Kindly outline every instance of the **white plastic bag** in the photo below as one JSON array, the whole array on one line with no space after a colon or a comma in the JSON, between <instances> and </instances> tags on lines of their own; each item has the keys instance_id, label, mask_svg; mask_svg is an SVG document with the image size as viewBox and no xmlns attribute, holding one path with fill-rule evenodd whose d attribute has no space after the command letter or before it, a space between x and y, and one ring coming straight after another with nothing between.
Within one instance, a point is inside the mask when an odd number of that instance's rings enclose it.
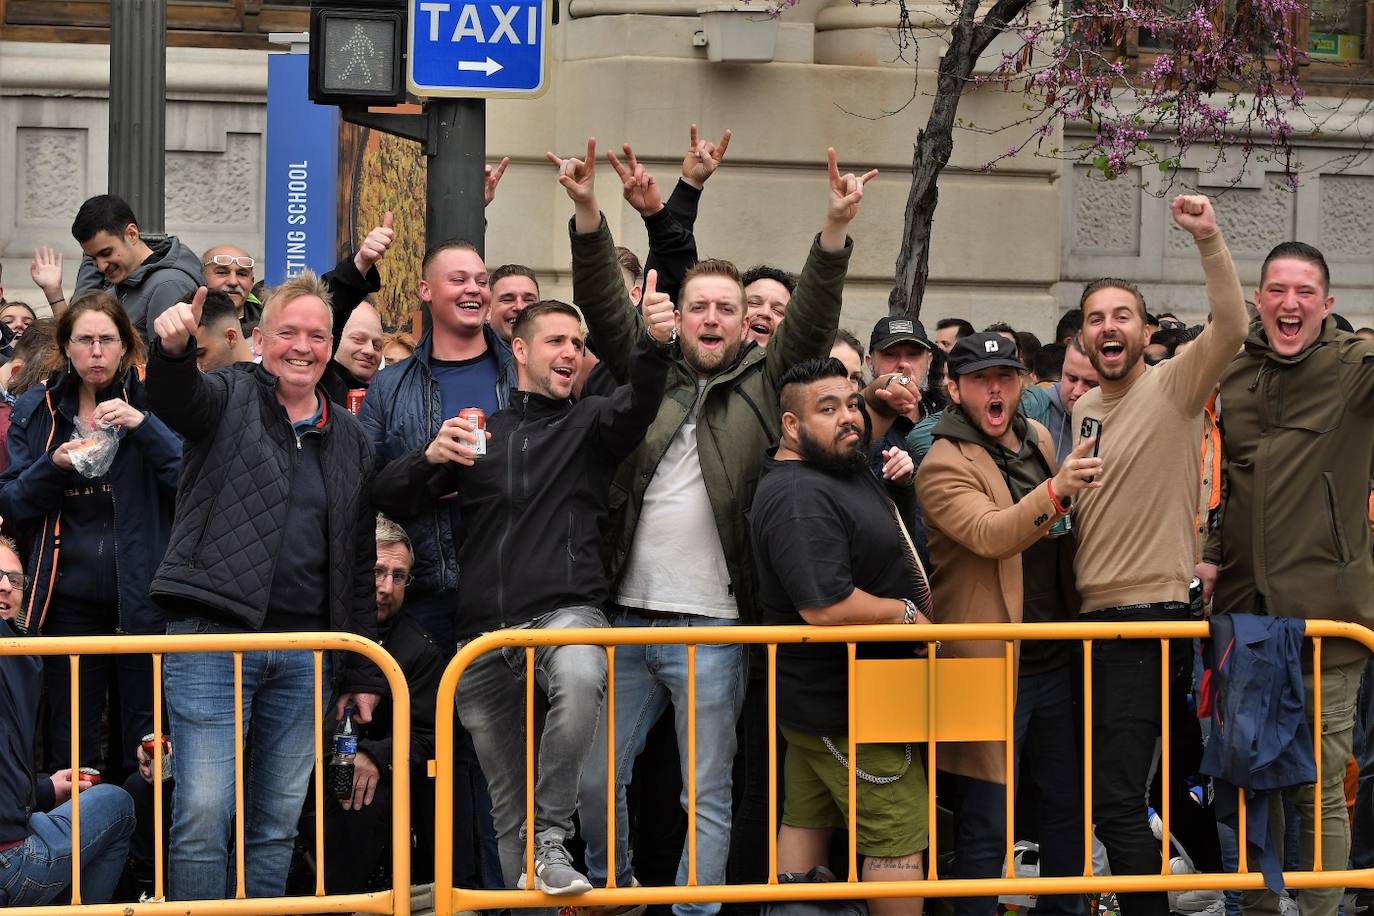
<instances>
[{"instance_id":1,"label":"white plastic bag","mask_svg":"<svg viewBox=\"0 0 1374 916\"><path fill-rule=\"evenodd\" d=\"M77 472L86 478L97 478L106 474L111 466L118 448L118 429L106 423L78 417L71 441L77 444L68 453Z\"/></svg>"}]
</instances>

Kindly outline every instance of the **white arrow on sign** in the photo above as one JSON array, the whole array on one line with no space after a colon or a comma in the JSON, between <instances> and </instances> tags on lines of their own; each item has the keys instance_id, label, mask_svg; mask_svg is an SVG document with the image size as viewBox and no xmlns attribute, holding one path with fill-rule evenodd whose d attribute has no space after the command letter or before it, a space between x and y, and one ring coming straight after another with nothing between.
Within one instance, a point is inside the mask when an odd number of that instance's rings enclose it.
<instances>
[{"instance_id":1,"label":"white arrow on sign","mask_svg":"<svg viewBox=\"0 0 1374 916\"><path fill-rule=\"evenodd\" d=\"M484 73L486 76L490 76L504 68L501 64L489 57L482 61L458 61L458 67L459 71L476 71Z\"/></svg>"}]
</instances>

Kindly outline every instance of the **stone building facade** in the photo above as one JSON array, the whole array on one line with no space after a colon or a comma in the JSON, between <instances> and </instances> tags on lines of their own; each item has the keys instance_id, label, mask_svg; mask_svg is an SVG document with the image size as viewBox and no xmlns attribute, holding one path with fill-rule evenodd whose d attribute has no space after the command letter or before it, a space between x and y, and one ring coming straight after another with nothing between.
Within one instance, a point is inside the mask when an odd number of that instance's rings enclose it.
<instances>
[{"instance_id":1,"label":"stone building facade","mask_svg":"<svg viewBox=\"0 0 1374 916\"><path fill-rule=\"evenodd\" d=\"M603 149L629 141L666 186L674 180L692 121L707 135L734 130L727 164L706 189L697 230L702 253L797 269L823 214L825 149L836 146L843 168L880 168L854 229L856 245L843 322L862 336L885 308L901 231L914 138L928 111L941 45L936 32L942 7L914 5L918 42L899 60L892 6L856 6L848 0L804 0L782 16L773 62L713 63L695 38L702 29L697 0L570 0L555 31L552 88L541 99L488 103L488 158L513 158L489 218L487 246L491 262L518 261L539 271L546 294L568 294L567 202L543 156L548 149L573 154L595 135ZM1126 177L1108 184L1077 166L1046 158L1019 157L984 175L978 167L1007 148L1010 135L962 132L943 180L924 319L964 316L980 327L1002 319L1048 337L1061 310L1075 305L1082 281L1109 273L1141 282L1151 305L1200 318L1204 310L1200 271L1185 239L1168 224L1167 203ZM108 49L90 29L45 32L0 24L0 163L10 164L0 185L0 257L7 297L41 299L27 277L32 246L46 243L65 251L69 288L80 253L68 233L72 215L83 198L106 190ZM205 40L187 31L176 34L167 55L167 229L198 250L223 241L262 251L266 57L264 37ZM1315 169L1296 194L1276 189L1273 175L1256 165L1217 205L1248 285L1257 280L1259 258L1277 240L1296 237L1321 245L1331 258L1339 308L1359 324L1374 323L1374 159L1359 155L1335 165L1333 151L1357 151L1374 130L1374 117L1361 112L1327 134L1306 159ZM981 126L1009 123L1023 114L1021 95L981 89L964 97L959 114ZM613 171L601 171L601 199L618 239L642 251L646 239L636 214L622 203ZM303 25L303 11L276 11L273 26ZM1211 193L1230 182L1201 172L1196 179Z\"/></svg>"}]
</instances>

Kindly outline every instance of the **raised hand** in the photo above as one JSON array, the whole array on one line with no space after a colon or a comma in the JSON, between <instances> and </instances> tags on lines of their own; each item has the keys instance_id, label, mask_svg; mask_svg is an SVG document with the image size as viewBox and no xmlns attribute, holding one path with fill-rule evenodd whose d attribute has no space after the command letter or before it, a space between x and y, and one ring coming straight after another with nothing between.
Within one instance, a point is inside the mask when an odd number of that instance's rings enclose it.
<instances>
[{"instance_id":1,"label":"raised hand","mask_svg":"<svg viewBox=\"0 0 1374 916\"><path fill-rule=\"evenodd\" d=\"M872 169L859 178L852 173L840 175L835 148L828 148L829 194L827 212L827 224L846 227L857 215L866 183L878 175L878 170Z\"/></svg>"},{"instance_id":2,"label":"raised hand","mask_svg":"<svg viewBox=\"0 0 1374 916\"><path fill-rule=\"evenodd\" d=\"M55 253L51 247L42 246L35 249L33 259L30 266L30 275L35 285L42 290L50 303L58 301L62 298L62 269L63 257L61 253Z\"/></svg>"},{"instance_id":3,"label":"raised hand","mask_svg":"<svg viewBox=\"0 0 1374 916\"><path fill-rule=\"evenodd\" d=\"M499 183L510 161L509 157L504 157L496 167L488 165L484 166L484 207L489 206L494 200Z\"/></svg>"},{"instance_id":4,"label":"raised hand","mask_svg":"<svg viewBox=\"0 0 1374 916\"><path fill-rule=\"evenodd\" d=\"M168 356L177 357L183 355L190 339L194 337L200 325L203 307L207 291L206 287L202 286L197 289L190 303L178 303L165 310L155 318L153 329L161 344L162 349Z\"/></svg>"},{"instance_id":5,"label":"raised hand","mask_svg":"<svg viewBox=\"0 0 1374 916\"><path fill-rule=\"evenodd\" d=\"M694 123L690 129L690 145L682 164L682 177L689 184L699 190L722 163L732 135L730 129L725 131L719 144L699 139L698 125Z\"/></svg>"},{"instance_id":6,"label":"raised hand","mask_svg":"<svg viewBox=\"0 0 1374 916\"><path fill-rule=\"evenodd\" d=\"M470 421L462 417L453 417L444 422L435 438L425 449L425 458L431 464L455 463L471 467L475 463L476 455L474 447L477 435L485 435L489 440L491 433L475 430Z\"/></svg>"},{"instance_id":7,"label":"raised hand","mask_svg":"<svg viewBox=\"0 0 1374 916\"><path fill-rule=\"evenodd\" d=\"M657 270L650 269L647 274L642 299L643 314L651 336L660 343L668 343L671 339L676 325L675 314L675 307L668 294L656 290L658 275Z\"/></svg>"},{"instance_id":8,"label":"raised hand","mask_svg":"<svg viewBox=\"0 0 1374 916\"><path fill-rule=\"evenodd\" d=\"M1214 210L1210 199L1205 195L1178 195L1171 202L1172 215L1176 224L1187 231L1197 240L1205 238L1219 232Z\"/></svg>"},{"instance_id":9,"label":"raised hand","mask_svg":"<svg viewBox=\"0 0 1374 916\"><path fill-rule=\"evenodd\" d=\"M608 159L622 182L624 197L642 216L647 217L661 210L664 206L661 193L655 179L637 160L631 146L627 142L622 148L628 161L623 164L613 151L607 151Z\"/></svg>"},{"instance_id":10,"label":"raised hand","mask_svg":"<svg viewBox=\"0 0 1374 916\"><path fill-rule=\"evenodd\" d=\"M373 228L364 239L355 255L354 263L360 274L365 276L376 262L382 259L394 240L393 215L392 211L386 211L383 216L381 225Z\"/></svg>"},{"instance_id":11,"label":"raised hand","mask_svg":"<svg viewBox=\"0 0 1374 916\"><path fill-rule=\"evenodd\" d=\"M1075 497L1084 489L1101 487L1102 459L1090 457L1097 441L1094 437L1080 441L1067 457L1053 478L1053 487L1055 495L1061 499Z\"/></svg>"},{"instance_id":12,"label":"raised hand","mask_svg":"<svg viewBox=\"0 0 1374 916\"><path fill-rule=\"evenodd\" d=\"M558 170L558 181L566 190L570 199L580 207L595 207L595 190L594 186L596 151L596 138L588 138L585 159L568 158L564 159L551 152L546 152L546 157Z\"/></svg>"}]
</instances>

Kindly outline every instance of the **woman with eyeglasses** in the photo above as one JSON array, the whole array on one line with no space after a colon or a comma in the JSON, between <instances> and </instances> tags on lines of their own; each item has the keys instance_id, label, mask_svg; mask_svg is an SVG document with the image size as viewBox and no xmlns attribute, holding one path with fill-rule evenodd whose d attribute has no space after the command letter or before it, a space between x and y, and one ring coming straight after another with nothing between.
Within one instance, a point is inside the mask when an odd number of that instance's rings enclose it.
<instances>
[{"instance_id":1,"label":"woman with eyeglasses","mask_svg":"<svg viewBox=\"0 0 1374 916\"><path fill-rule=\"evenodd\" d=\"M18 535L27 579L15 622L21 633L55 635L161 634L165 630L164 614L148 597L149 585L166 549L181 459L181 440L147 410L143 384L135 369L144 347L119 302L105 291L78 295L57 322L51 375L15 401L7 442L8 466L0 479L0 518ZM152 730L152 668L148 655L89 655L80 661L80 765L100 767L102 717L108 692L118 697L118 714L111 708L108 778L120 778L137 767L135 751L142 736ZM71 766L70 665L66 657L48 656L44 674L50 704L44 762L51 770ZM112 464L105 474L90 479L77 471L72 458L90 445L72 438L79 419L115 430L118 441Z\"/></svg>"}]
</instances>

